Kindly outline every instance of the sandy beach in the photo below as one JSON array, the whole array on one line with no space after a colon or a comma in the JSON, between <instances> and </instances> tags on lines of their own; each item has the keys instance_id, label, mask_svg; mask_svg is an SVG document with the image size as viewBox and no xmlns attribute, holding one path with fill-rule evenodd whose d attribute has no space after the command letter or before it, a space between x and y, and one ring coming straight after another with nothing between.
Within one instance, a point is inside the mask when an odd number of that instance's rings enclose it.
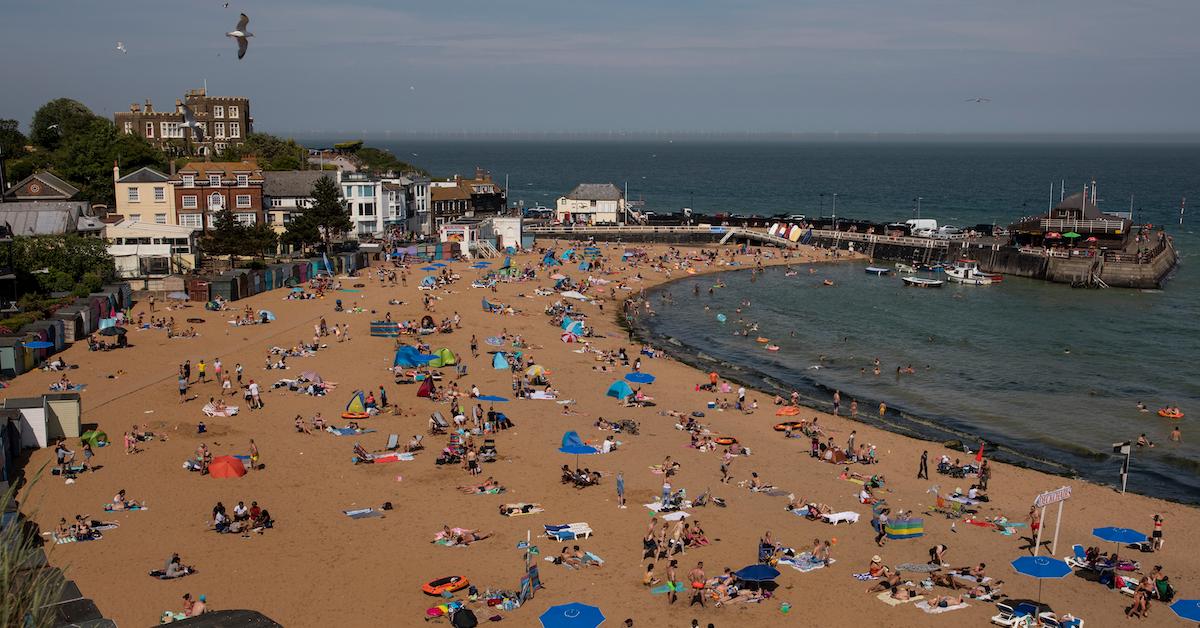
<instances>
[{"instance_id":1,"label":"sandy beach","mask_svg":"<svg viewBox=\"0 0 1200 628\"><path fill-rule=\"evenodd\" d=\"M78 514L120 523L99 541L55 546L49 555L106 614L123 625L150 625L166 610L178 611L182 594L206 595L210 609L254 608L287 626L420 625L426 610L441 600L422 594L421 585L441 576L464 575L480 589L516 589L524 567L517 543L551 523L588 522L595 534L575 543L605 560L604 566L575 569L540 561L542 590L521 609L500 612L506 625L533 626L546 607L576 600L600 607L613 627L632 617L635 626L744 625L983 625L997 610L991 602L969 601L966 609L927 615L911 603L894 606L880 602L854 574L866 571L875 553L889 566L927 563L931 546L945 544L947 562L961 568L983 563L1011 599L1036 599L1039 581L1014 573L1009 562L1030 552L1027 526L1011 535L925 512L935 502L929 486L969 488L970 481L936 475L937 457L968 455L808 409L789 420L818 418L828 437L843 446L850 435L877 448L878 465L852 465L852 471L887 478L879 492L894 513L904 509L925 517L924 537L874 545L870 506L857 502L860 485L838 478L844 468L809 457L809 438L784 439L770 394L747 391L760 407L752 413L707 409L714 394L695 390L708 376L669 359L642 356L642 369L657 380L641 388L657 405L628 409L604 393L628 368L605 372L581 343L565 343L542 310L563 297L533 293L554 283L541 268L536 281L499 283L495 292L469 287L479 272L454 262L463 279L435 292L434 318L462 315L461 330L421 338L435 349L447 347L469 366L458 387L511 398L512 373L492 368L484 338L505 333L524 336L533 357L577 414L565 415L554 400L515 400L495 406L517 425L494 435L499 457L474 478L457 465L434 465L446 437L427 435L429 413L449 407L416 396L417 386L392 383L393 340L368 337L369 322L389 313L395 321L424 316L416 269L403 287L384 287L369 268L344 285L365 284L360 292L332 293L322 300L290 301L278 290L233 303L233 312L209 312L198 306L155 315L203 318L197 338L167 338L162 330L129 331L130 349L90 354L84 342L65 352L72 381L85 384L82 416L118 442L95 452L98 469L69 484L48 474L19 497L45 531ZM800 552L818 540L831 542L833 565L805 573L781 565L774 597L760 603L688 608L686 595L673 605L643 587L642 541L664 478L650 469L668 456L681 465L671 484L694 497L709 488L728 505L690 509L713 543L677 555L679 580L701 560L708 577L756 563L758 540L765 533ZM1075 543L1113 549L1090 534L1094 527L1119 526L1150 533L1153 514L1165 519L1165 549L1155 554L1121 550L1146 571L1160 564L1182 598L1194 598L1200 569L1186 548L1200 541L1200 528L1194 508L993 462L989 498L974 516L1024 521L1036 494L1070 485L1055 555L1065 558ZM613 282L601 290L603 303L573 301L600 338L584 338L592 348L639 354L617 324L623 299L685 273L624 266L620 247L601 245L612 274L593 275ZM1153 603L1147 620L1125 619L1130 598L1075 574L1042 583L1041 600L1056 611L1081 616L1088 626L1179 623L1166 605ZM198 397L181 405L175 379L180 362L218 359L230 370L238 362L263 389L264 410L251 411L243 402L238 416L206 418L200 407L222 391L212 378L190 389ZM585 457L580 463L605 475L600 486L577 489L560 483L560 467L575 459L557 451L564 432L572 429L594 444L611 434L594 428L597 418L637 420L641 433L617 435L621 447L613 453ZM375 390L382 385L401 410L360 421L374 433L346 437L297 433L293 419L320 413L335 425L354 389ZM734 436L753 453L731 463L732 483L720 483L721 453L694 450L667 411L706 413L700 420L715 434ZM216 455L247 454L253 438L266 468L235 479L214 479L181 468L202 442ZM263 535L217 534L208 528L215 503L256 502L269 509L277 524ZM862 515L858 523L833 526L786 512L787 499L738 487L754 473L789 494ZM267 350L308 341L319 318L350 325L352 340L321 339L328 346L311 357L289 359L289 371L263 370ZM353 444L380 451L390 435L425 434L426 449L409 462L353 465ZM312 370L338 386L322 398L269 388L274 381ZM429 543L444 524L495 534L464 549ZM5 393L12 398L43 394L59 374L34 371L15 379ZM168 582L149 577L175 551L199 572ZM135 423L166 438L142 444L143 452L126 456L118 441ZM273 310L278 320L267 325L233 326L226 322L246 306ZM142 512L104 513L103 507L119 489L150 507ZM791 263L817 283L825 256L804 248ZM503 495L466 495L455 489L491 476L508 488ZM500 503L539 502L545 512L511 519L497 514ZM396 506L382 518L350 519L341 512L386 503ZM34 452L25 470L29 476L55 456L50 448ZM481 312L480 298L519 309L515 316ZM737 266L703 264L697 273L748 267L755 257L739 254ZM629 508L618 509L613 478L623 474ZM542 558L559 554L562 543L535 537ZM922 450L929 453L930 480L915 478ZM513 266L537 265L540 254L514 256ZM571 263L560 272L577 281L588 277ZM471 334L479 338L481 357L470 358ZM632 289L608 297L619 279ZM1049 543L1054 524L1051 506L1044 541ZM666 253L667 246L646 247L651 257ZM348 311L334 312L334 298L342 298ZM784 264L777 251L764 264ZM953 592L937 586L926 598ZM562 251L568 243L538 242ZM836 285L821 295L842 296ZM493 612L475 607L481 621ZM195 433L202 419L209 433Z\"/></svg>"}]
</instances>

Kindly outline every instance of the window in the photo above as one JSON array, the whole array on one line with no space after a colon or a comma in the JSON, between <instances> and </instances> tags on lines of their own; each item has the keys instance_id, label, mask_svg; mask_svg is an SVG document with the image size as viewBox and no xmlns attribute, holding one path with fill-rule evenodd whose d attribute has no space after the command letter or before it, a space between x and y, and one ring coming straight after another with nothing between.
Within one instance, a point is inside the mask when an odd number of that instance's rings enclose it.
<instances>
[{"instance_id":1,"label":"window","mask_svg":"<svg viewBox=\"0 0 1200 628\"><path fill-rule=\"evenodd\" d=\"M129 214L129 218L131 223L136 223L140 222L140 214L134 213L136 214Z\"/></svg>"},{"instance_id":2,"label":"window","mask_svg":"<svg viewBox=\"0 0 1200 628\"><path fill-rule=\"evenodd\" d=\"M160 138L182 138L183 136L182 129L179 122L167 122L165 121L160 123Z\"/></svg>"},{"instance_id":3,"label":"window","mask_svg":"<svg viewBox=\"0 0 1200 628\"><path fill-rule=\"evenodd\" d=\"M154 189L154 202L165 202L165 188L157 185Z\"/></svg>"},{"instance_id":4,"label":"window","mask_svg":"<svg viewBox=\"0 0 1200 628\"><path fill-rule=\"evenodd\" d=\"M221 210L224 206L224 198L219 193L213 192L208 198L208 208L211 210Z\"/></svg>"},{"instance_id":5,"label":"window","mask_svg":"<svg viewBox=\"0 0 1200 628\"><path fill-rule=\"evenodd\" d=\"M210 186L221 186L221 174L209 174L208 177L208 182Z\"/></svg>"},{"instance_id":6,"label":"window","mask_svg":"<svg viewBox=\"0 0 1200 628\"><path fill-rule=\"evenodd\" d=\"M215 146L215 150L218 152L224 151L226 149L227 145L228 144L222 143L216 143Z\"/></svg>"},{"instance_id":7,"label":"window","mask_svg":"<svg viewBox=\"0 0 1200 628\"><path fill-rule=\"evenodd\" d=\"M251 195L248 194L244 195L236 195L236 206L239 208L248 208L252 206L251 201Z\"/></svg>"},{"instance_id":8,"label":"window","mask_svg":"<svg viewBox=\"0 0 1200 628\"><path fill-rule=\"evenodd\" d=\"M360 185L359 188L359 196L366 197L370 197L374 196L372 186L368 185Z\"/></svg>"},{"instance_id":9,"label":"window","mask_svg":"<svg viewBox=\"0 0 1200 628\"><path fill-rule=\"evenodd\" d=\"M284 212L282 215L282 220L285 225L292 223L293 215L289 212Z\"/></svg>"},{"instance_id":10,"label":"window","mask_svg":"<svg viewBox=\"0 0 1200 628\"><path fill-rule=\"evenodd\" d=\"M256 214L252 213L238 213L234 215L236 223L237 222L244 225L252 225L256 224Z\"/></svg>"},{"instance_id":11,"label":"window","mask_svg":"<svg viewBox=\"0 0 1200 628\"><path fill-rule=\"evenodd\" d=\"M282 199L276 198L272 198L271 197L270 202L271 207L282 207Z\"/></svg>"},{"instance_id":12,"label":"window","mask_svg":"<svg viewBox=\"0 0 1200 628\"><path fill-rule=\"evenodd\" d=\"M373 222L359 222L357 232L359 236L368 236L374 233L375 223Z\"/></svg>"},{"instance_id":13,"label":"window","mask_svg":"<svg viewBox=\"0 0 1200 628\"><path fill-rule=\"evenodd\" d=\"M375 216L375 203L360 203L359 206L359 214L362 216Z\"/></svg>"},{"instance_id":14,"label":"window","mask_svg":"<svg viewBox=\"0 0 1200 628\"><path fill-rule=\"evenodd\" d=\"M225 122L214 122L215 138L225 138Z\"/></svg>"},{"instance_id":15,"label":"window","mask_svg":"<svg viewBox=\"0 0 1200 628\"><path fill-rule=\"evenodd\" d=\"M139 202L139 188L135 187L129 187L128 190L128 202Z\"/></svg>"},{"instance_id":16,"label":"window","mask_svg":"<svg viewBox=\"0 0 1200 628\"><path fill-rule=\"evenodd\" d=\"M195 186L195 179L194 175L189 174L185 175L182 175L182 182L184 186L190 188ZM193 199L196 197L192 197Z\"/></svg>"},{"instance_id":17,"label":"window","mask_svg":"<svg viewBox=\"0 0 1200 628\"><path fill-rule=\"evenodd\" d=\"M248 187L249 184L248 175L242 174L238 174L236 178L237 178L237 183L238 187Z\"/></svg>"},{"instance_id":18,"label":"window","mask_svg":"<svg viewBox=\"0 0 1200 628\"><path fill-rule=\"evenodd\" d=\"M240 122L229 122L229 136L232 138L240 138Z\"/></svg>"},{"instance_id":19,"label":"window","mask_svg":"<svg viewBox=\"0 0 1200 628\"><path fill-rule=\"evenodd\" d=\"M274 213L269 212L265 214L265 223L270 224L274 223L275 221L275 217Z\"/></svg>"},{"instance_id":20,"label":"window","mask_svg":"<svg viewBox=\"0 0 1200 628\"><path fill-rule=\"evenodd\" d=\"M181 227L182 226L194 228L202 228L202 218L201 214L195 213L189 213L187 214L180 214L179 218Z\"/></svg>"},{"instance_id":21,"label":"window","mask_svg":"<svg viewBox=\"0 0 1200 628\"><path fill-rule=\"evenodd\" d=\"M213 106L213 118L224 118L224 106Z\"/></svg>"},{"instance_id":22,"label":"window","mask_svg":"<svg viewBox=\"0 0 1200 628\"><path fill-rule=\"evenodd\" d=\"M133 134L133 121L124 121L124 134Z\"/></svg>"},{"instance_id":23,"label":"window","mask_svg":"<svg viewBox=\"0 0 1200 628\"><path fill-rule=\"evenodd\" d=\"M229 113L228 117L232 119L239 118L239 106L229 106L228 111Z\"/></svg>"},{"instance_id":24,"label":"window","mask_svg":"<svg viewBox=\"0 0 1200 628\"><path fill-rule=\"evenodd\" d=\"M154 126L153 122L145 122L145 136L148 138L154 138Z\"/></svg>"},{"instance_id":25,"label":"window","mask_svg":"<svg viewBox=\"0 0 1200 628\"><path fill-rule=\"evenodd\" d=\"M197 200L197 196L193 195L186 195L182 197L182 207L186 209L194 209L198 207Z\"/></svg>"},{"instance_id":26,"label":"window","mask_svg":"<svg viewBox=\"0 0 1200 628\"><path fill-rule=\"evenodd\" d=\"M157 224L167 224L167 214L163 213L156 213L154 217L154 222Z\"/></svg>"}]
</instances>

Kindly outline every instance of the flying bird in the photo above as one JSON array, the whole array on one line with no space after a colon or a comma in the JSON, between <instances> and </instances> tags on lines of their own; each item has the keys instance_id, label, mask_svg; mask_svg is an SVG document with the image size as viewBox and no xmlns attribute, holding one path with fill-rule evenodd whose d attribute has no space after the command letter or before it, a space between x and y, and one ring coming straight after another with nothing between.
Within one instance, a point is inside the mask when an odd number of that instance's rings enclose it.
<instances>
[{"instance_id":1,"label":"flying bird","mask_svg":"<svg viewBox=\"0 0 1200 628\"><path fill-rule=\"evenodd\" d=\"M974 97L965 99L965 102L984 103L991 102L991 98L981 97Z\"/></svg>"},{"instance_id":2,"label":"flying bird","mask_svg":"<svg viewBox=\"0 0 1200 628\"><path fill-rule=\"evenodd\" d=\"M191 108L184 103L181 107L184 120L182 126L191 129L193 138L200 143L205 142L203 127L196 120Z\"/></svg>"},{"instance_id":3,"label":"flying bird","mask_svg":"<svg viewBox=\"0 0 1200 628\"><path fill-rule=\"evenodd\" d=\"M127 54L127 50L124 43L120 41L116 42L116 50L124 54Z\"/></svg>"},{"instance_id":4,"label":"flying bird","mask_svg":"<svg viewBox=\"0 0 1200 628\"><path fill-rule=\"evenodd\" d=\"M246 31L249 19L245 13L242 13L238 22L234 30L225 34L229 37L236 38L238 46L238 59L242 59L246 53L248 45L248 38L254 35Z\"/></svg>"}]
</instances>

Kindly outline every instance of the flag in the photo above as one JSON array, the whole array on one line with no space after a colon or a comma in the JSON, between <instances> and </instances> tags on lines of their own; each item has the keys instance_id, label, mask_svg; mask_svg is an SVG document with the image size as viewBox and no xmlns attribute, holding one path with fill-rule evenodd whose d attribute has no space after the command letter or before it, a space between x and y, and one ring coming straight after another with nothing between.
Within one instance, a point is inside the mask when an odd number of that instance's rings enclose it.
<instances>
[{"instance_id":1,"label":"flag","mask_svg":"<svg viewBox=\"0 0 1200 628\"><path fill-rule=\"evenodd\" d=\"M1131 441L1126 441L1122 443L1113 443L1113 453L1120 454L1128 456L1131 450Z\"/></svg>"},{"instance_id":2,"label":"flag","mask_svg":"<svg viewBox=\"0 0 1200 628\"><path fill-rule=\"evenodd\" d=\"M984 444L981 440L980 445L975 458L976 462L981 464L983 460L984 448Z\"/></svg>"},{"instance_id":3,"label":"flag","mask_svg":"<svg viewBox=\"0 0 1200 628\"><path fill-rule=\"evenodd\" d=\"M1125 441L1125 442L1113 444L1113 452L1125 456L1122 465L1120 474L1122 483L1122 493L1124 493L1128 478L1131 447L1131 441Z\"/></svg>"}]
</instances>

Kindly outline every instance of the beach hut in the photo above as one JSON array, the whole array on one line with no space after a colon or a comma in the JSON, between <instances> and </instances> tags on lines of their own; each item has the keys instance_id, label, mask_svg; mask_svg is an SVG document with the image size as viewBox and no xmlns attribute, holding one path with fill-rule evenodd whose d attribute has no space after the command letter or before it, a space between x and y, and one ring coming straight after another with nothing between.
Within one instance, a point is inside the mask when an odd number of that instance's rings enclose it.
<instances>
[{"instance_id":1,"label":"beach hut","mask_svg":"<svg viewBox=\"0 0 1200 628\"><path fill-rule=\"evenodd\" d=\"M264 282L264 271L256 269L251 269L246 272L248 294L251 296L259 294L269 289Z\"/></svg>"},{"instance_id":2,"label":"beach hut","mask_svg":"<svg viewBox=\"0 0 1200 628\"><path fill-rule=\"evenodd\" d=\"M47 425L47 436L51 441L58 438L78 438L81 434L81 396L77 393L55 393L43 395Z\"/></svg>"},{"instance_id":3,"label":"beach hut","mask_svg":"<svg viewBox=\"0 0 1200 628\"><path fill-rule=\"evenodd\" d=\"M20 454L21 447L20 434L20 413L15 410L6 410L0 409L0 490L7 491L10 483L16 479L19 468L17 464Z\"/></svg>"},{"instance_id":4,"label":"beach hut","mask_svg":"<svg viewBox=\"0 0 1200 628\"><path fill-rule=\"evenodd\" d=\"M21 448L42 448L47 446L50 441L47 432L47 426L45 405L41 397L33 397L31 398L9 398L4 401L4 409L18 411L20 418Z\"/></svg>"},{"instance_id":5,"label":"beach hut","mask_svg":"<svg viewBox=\"0 0 1200 628\"><path fill-rule=\"evenodd\" d=\"M434 352L435 358L429 362L430 367L439 368L447 366L452 366L457 364L457 359L454 353L448 348L443 348Z\"/></svg>"},{"instance_id":6,"label":"beach hut","mask_svg":"<svg viewBox=\"0 0 1200 628\"><path fill-rule=\"evenodd\" d=\"M623 400L634 394L633 391L625 381L621 380L617 380L611 384L606 393L607 396L616 398L619 400Z\"/></svg>"},{"instance_id":7,"label":"beach hut","mask_svg":"<svg viewBox=\"0 0 1200 628\"><path fill-rule=\"evenodd\" d=\"M104 291L112 293L116 295L118 309L127 309L133 306L132 289L126 281L121 283L109 284L103 287Z\"/></svg>"},{"instance_id":8,"label":"beach hut","mask_svg":"<svg viewBox=\"0 0 1200 628\"><path fill-rule=\"evenodd\" d=\"M13 336L2 336L0 340L0 374L14 377L26 372L26 354L30 351L23 346L24 338Z\"/></svg>"},{"instance_id":9,"label":"beach hut","mask_svg":"<svg viewBox=\"0 0 1200 628\"><path fill-rule=\"evenodd\" d=\"M187 281L186 286L186 290L189 300L199 302L206 303L212 299L211 286L211 278L194 278Z\"/></svg>"},{"instance_id":10,"label":"beach hut","mask_svg":"<svg viewBox=\"0 0 1200 628\"><path fill-rule=\"evenodd\" d=\"M250 279L248 271L241 269L236 269L227 272L231 273L237 282L238 290L238 299L244 299L251 296L250 289Z\"/></svg>"},{"instance_id":11,"label":"beach hut","mask_svg":"<svg viewBox=\"0 0 1200 628\"><path fill-rule=\"evenodd\" d=\"M44 348L32 348L26 347L28 353L33 356L33 364L38 365L45 361L46 358L55 351L54 342L48 329L42 328L37 326L37 322L28 324L20 328L18 335L22 337L25 343L40 342L49 343L51 346Z\"/></svg>"},{"instance_id":12,"label":"beach hut","mask_svg":"<svg viewBox=\"0 0 1200 628\"><path fill-rule=\"evenodd\" d=\"M287 280L292 277L292 266L287 264L271 264L270 268L272 272L272 289L284 288Z\"/></svg>"},{"instance_id":13,"label":"beach hut","mask_svg":"<svg viewBox=\"0 0 1200 628\"><path fill-rule=\"evenodd\" d=\"M493 368L498 370L509 369L510 365L503 352L495 352L493 359Z\"/></svg>"},{"instance_id":14,"label":"beach hut","mask_svg":"<svg viewBox=\"0 0 1200 628\"><path fill-rule=\"evenodd\" d=\"M87 333L86 326L84 322L83 309L77 306L66 306L56 311L54 317L62 322L64 343L68 344L85 337Z\"/></svg>"}]
</instances>

